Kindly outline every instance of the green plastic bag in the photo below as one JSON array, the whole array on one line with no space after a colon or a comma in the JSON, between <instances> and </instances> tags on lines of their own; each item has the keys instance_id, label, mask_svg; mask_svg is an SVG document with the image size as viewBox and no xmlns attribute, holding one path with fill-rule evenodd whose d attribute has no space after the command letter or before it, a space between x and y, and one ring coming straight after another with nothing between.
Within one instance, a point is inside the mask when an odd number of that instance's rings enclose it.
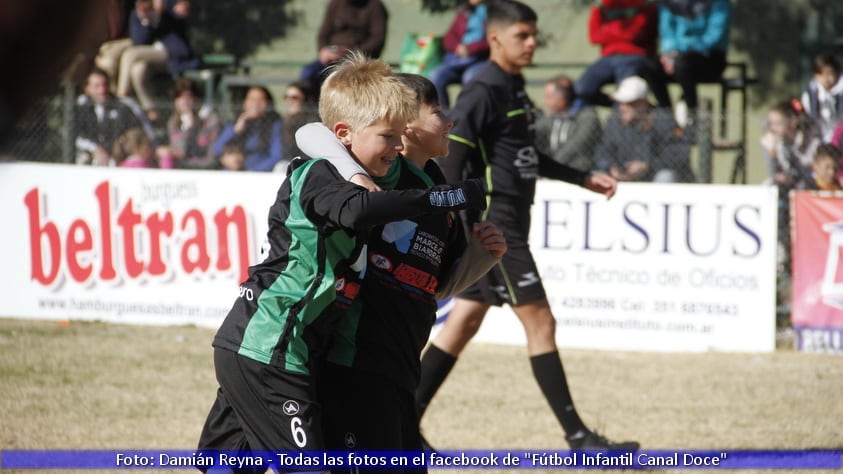
<instances>
[{"instance_id":1,"label":"green plastic bag","mask_svg":"<svg viewBox=\"0 0 843 474\"><path fill-rule=\"evenodd\" d=\"M428 77L429 73L442 62L443 53L442 42L442 37L428 34L417 34L413 33L406 36L401 49L400 58L400 72L418 74Z\"/></svg>"}]
</instances>

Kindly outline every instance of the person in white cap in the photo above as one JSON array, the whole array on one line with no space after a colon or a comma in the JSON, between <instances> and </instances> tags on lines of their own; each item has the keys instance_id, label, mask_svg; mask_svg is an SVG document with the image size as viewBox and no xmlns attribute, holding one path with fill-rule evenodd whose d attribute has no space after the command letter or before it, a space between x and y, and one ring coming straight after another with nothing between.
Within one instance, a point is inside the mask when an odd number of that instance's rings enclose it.
<instances>
[{"instance_id":1,"label":"person in white cap","mask_svg":"<svg viewBox=\"0 0 843 474\"><path fill-rule=\"evenodd\" d=\"M606 123L603 138L595 154L595 164L619 181L690 182L695 180L690 165L690 141L684 132L676 123L669 109L656 108L651 105L648 98L649 90L647 83L642 77L632 76L623 80L611 97L617 105L617 112L610 116Z\"/></svg>"}]
</instances>

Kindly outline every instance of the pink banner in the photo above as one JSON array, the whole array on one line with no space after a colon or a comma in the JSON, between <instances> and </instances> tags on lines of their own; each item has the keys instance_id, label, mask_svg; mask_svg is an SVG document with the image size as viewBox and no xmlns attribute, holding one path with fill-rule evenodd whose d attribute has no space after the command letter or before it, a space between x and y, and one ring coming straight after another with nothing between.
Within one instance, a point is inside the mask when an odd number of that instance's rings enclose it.
<instances>
[{"instance_id":1,"label":"pink banner","mask_svg":"<svg viewBox=\"0 0 843 474\"><path fill-rule=\"evenodd\" d=\"M839 333L843 326L843 266L840 261L843 250L843 194L832 194L802 191L793 193L791 202L793 231L792 252L792 324L799 332L799 345L802 350L821 351L840 349Z\"/></svg>"}]
</instances>

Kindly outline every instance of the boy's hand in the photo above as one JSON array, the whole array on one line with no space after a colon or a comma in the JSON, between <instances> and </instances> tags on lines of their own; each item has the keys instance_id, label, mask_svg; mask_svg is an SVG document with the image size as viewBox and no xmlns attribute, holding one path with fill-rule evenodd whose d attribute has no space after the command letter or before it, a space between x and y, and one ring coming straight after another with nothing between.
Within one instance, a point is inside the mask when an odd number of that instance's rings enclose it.
<instances>
[{"instance_id":1,"label":"boy's hand","mask_svg":"<svg viewBox=\"0 0 843 474\"><path fill-rule=\"evenodd\" d=\"M499 258L505 254L507 250L507 245L502 230L498 228L495 224L489 221L482 221L474 224L472 229L471 238L478 242L492 255Z\"/></svg>"},{"instance_id":2,"label":"boy's hand","mask_svg":"<svg viewBox=\"0 0 843 474\"><path fill-rule=\"evenodd\" d=\"M382 190L369 176L361 173L359 173L352 176L349 180L349 182L353 183L365 188L370 192L377 192Z\"/></svg>"},{"instance_id":3,"label":"boy's hand","mask_svg":"<svg viewBox=\"0 0 843 474\"><path fill-rule=\"evenodd\" d=\"M587 177L584 184L585 188L597 193L603 194L608 199L614 195L617 189L617 180L607 174L599 172L592 172Z\"/></svg>"}]
</instances>

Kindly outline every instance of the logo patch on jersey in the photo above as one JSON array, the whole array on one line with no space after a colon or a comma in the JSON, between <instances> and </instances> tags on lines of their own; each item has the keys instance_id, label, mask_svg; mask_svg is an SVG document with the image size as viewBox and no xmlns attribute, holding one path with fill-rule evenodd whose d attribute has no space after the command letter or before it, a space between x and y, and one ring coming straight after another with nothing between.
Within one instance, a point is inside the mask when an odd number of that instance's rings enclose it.
<instances>
[{"instance_id":1,"label":"logo patch on jersey","mask_svg":"<svg viewBox=\"0 0 843 474\"><path fill-rule=\"evenodd\" d=\"M393 243L400 252L406 254L409 248L412 238L415 234L417 223L407 220L403 220L396 222L390 222L384 226L381 237L386 243Z\"/></svg>"},{"instance_id":2,"label":"logo patch on jersey","mask_svg":"<svg viewBox=\"0 0 843 474\"><path fill-rule=\"evenodd\" d=\"M372 254L369 258L372 265L377 268L382 269L388 272L392 270L393 266L392 262L386 257L380 254Z\"/></svg>"},{"instance_id":3,"label":"logo patch on jersey","mask_svg":"<svg viewBox=\"0 0 843 474\"><path fill-rule=\"evenodd\" d=\"M445 243L441 239L434 235L426 232L421 232L417 234L410 251L412 255L418 256L438 266L441 264L443 254L445 250Z\"/></svg>"},{"instance_id":4,"label":"logo patch on jersey","mask_svg":"<svg viewBox=\"0 0 843 474\"><path fill-rule=\"evenodd\" d=\"M539 157L534 147L531 145L518 150L514 164L518 170L519 176L523 179L534 179L538 177L538 173Z\"/></svg>"},{"instance_id":5,"label":"logo patch on jersey","mask_svg":"<svg viewBox=\"0 0 843 474\"><path fill-rule=\"evenodd\" d=\"M339 278L335 280L335 288L334 288L337 293L342 292L343 288L344 288L346 283L346 279L344 278Z\"/></svg>"},{"instance_id":6,"label":"logo patch on jersey","mask_svg":"<svg viewBox=\"0 0 843 474\"><path fill-rule=\"evenodd\" d=\"M409 265L401 263L396 269L393 275L397 281L401 282L420 289L430 294L434 294L438 284L436 277Z\"/></svg>"},{"instance_id":7,"label":"logo patch on jersey","mask_svg":"<svg viewBox=\"0 0 843 474\"><path fill-rule=\"evenodd\" d=\"M344 442L347 448L352 448L356 446L356 437L354 433L348 432L344 435Z\"/></svg>"},{"instance_id":8,"label":"logo patch on jersey","mask_svg":"<svg viewBox=\"0 0 843 474\"><path fill-rule=\"evenodd\" d=\"M298 402L294 400L288 400L283 403L282 408L284 413L289 416L293 416L299 413L300 408Z\"/></svg>"}]
</instances>

